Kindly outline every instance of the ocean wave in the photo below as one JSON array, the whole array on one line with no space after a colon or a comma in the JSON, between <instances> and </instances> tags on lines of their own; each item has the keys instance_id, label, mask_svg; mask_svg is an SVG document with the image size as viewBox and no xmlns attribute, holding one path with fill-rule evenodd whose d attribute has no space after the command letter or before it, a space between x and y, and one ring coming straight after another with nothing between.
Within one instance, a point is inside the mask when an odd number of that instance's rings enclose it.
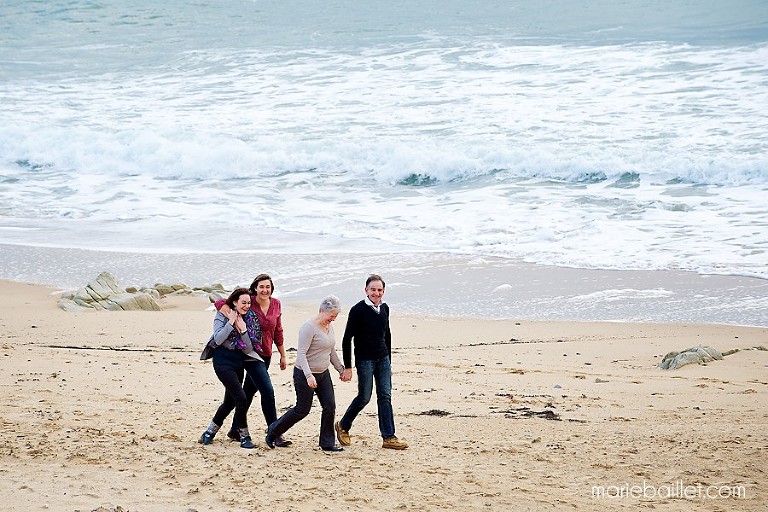
<instances>
[{"instance_id":1,"label":"ocean wave","mask_svg":"<svg viewBox=\"0 0 768 512\"><path fill-rule=\"evenodd\" d=\"M625 152L622 159L609 150L571 148L570 152L555 145L542 144L526 148L500 148L495 144L432 143L427 146L403 142L370 143L345 141L341 143L293 141L287 138L247 142L229 137L203 134L130 132L106 133L82 129L29 129L26 133L17 128L0 129L0 151L3 180L20 179L25 175L48 172L93 173L109 176L143 175L156 178L209 180L245 178L271 178L310 175L315 179L355 182L373 179L383 185L422 187L443 183L512 182L523 179L549 180L575 184L609 183L616 187L632 187L643 182L733 186L768 183L768 156L743 155L655 154Z\"/></svg>"},{"instance_id":2,"label":"ocean wave","mask_svg":"<svg viewBox=\"0 0 768 512\"><path fill-rule=\"evenodd\" d=\"M542 11L519 1L460 12L430 1L383 18L366 4L303 6L318 16L293 16L294 3L258 13L259 31L241 5L136 2L128 19L117 8L73 1L71 12L43 6L32 12L22 0L0 3L0 117L0 242L120 249L215 251L223 218L234 235L227 251L273 248L276 252L361 250L368 247L489 254L547 264L596 268L667 268L764 274L768 221L764 198L768 179L768 44L757 30L766 6L705 2L693 10L657 0L653 9L602 0L589 12L566 6L556 19L540 23ZM340 30L351 22L361 30ZM511 8L516 16L498 16Z\"/></svg>"}]
</instances>

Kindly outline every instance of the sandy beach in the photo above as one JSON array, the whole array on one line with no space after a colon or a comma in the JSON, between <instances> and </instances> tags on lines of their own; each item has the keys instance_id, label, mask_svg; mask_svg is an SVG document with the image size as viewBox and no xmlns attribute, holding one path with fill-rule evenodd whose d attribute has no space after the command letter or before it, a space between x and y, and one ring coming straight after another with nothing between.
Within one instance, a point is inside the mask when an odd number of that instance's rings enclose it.
<instances>
[{"instance_id":1,"label":"sandy beach","mask_svg":"<svg viewBox=\"0 0 768 512\"><path fill-rule=\"evenodd\" d=\"M592 510L657 509L667 511L764 510L768 504L768 352L752 348L768 345L768 328L694 324L542 322L401 316L393 303L393 402L398 436L412 445L404 452L382 450L373 403L353 426L353 445L337 455L318 451L319 405L288 434L293 446L270 451L259 434L259 448L245 451L221 434L210 447L196 443L223 395L209 362L198 361L199 350L210 333L212 316L205 297L168 297L161 312L64 312L56 306L56 289L2 280L0 284L0 327L2 334L0 491L9 500L3 509L17 511L141 511L274 510ZM741 350L719 361L668 371L656 367L665 353L697 345ZM294 347L299 324L313 313L315 304L283 302L287 346ZM294 403L291 372L270 367L280 412ZM338 418L355 394L355 384L335 380ZM264 432L264 420L257 402L248 414L252 432ZM335 323L339 337L347 317L343 313Z\"/></svg>"},{"instance_id":2,"label":"sandy beach","mask_svg":"<svg viewBox=\"0 0 768 512\"><path fill-rule=\"evenodd\" d=\"M538 511L768 512L768 0L722 1L387 2L181 1L134 0L127 2L1 0L0 7L0 494L9 499L0 512L91 512ZM200 352L212 333L214 299L249 284L266 272L282 307L288 369L273 358L269 370L280 416L296 402L293 376L299 330L331 293L342 303L334 328L338 354L350 310L363 296L367 276L382 275L391 314L393 406L397 437L410 445L403 451L382 448L375 395L351 427L352 442L340 452L319 449L321 404L285 434L293 445L269 450L260 399L248 412L251 450L227 438L232 414L210 444L198 443L224 397L224 387ZM338 420L357 394L358 379L332 372ZM695 348L715 359L670 370L660 368L667 354Z\"/></svg>"}]
</instances>

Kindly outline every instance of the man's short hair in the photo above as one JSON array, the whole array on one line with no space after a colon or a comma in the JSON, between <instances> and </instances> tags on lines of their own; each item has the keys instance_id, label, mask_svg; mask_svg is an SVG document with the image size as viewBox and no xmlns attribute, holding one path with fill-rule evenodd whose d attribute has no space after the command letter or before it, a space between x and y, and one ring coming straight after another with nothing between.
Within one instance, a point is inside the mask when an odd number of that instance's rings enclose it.
<instances>
[{"instance_id":1,"label":"man's short hair","mask_svg":"<svg viewBox=\"0 0 768 512\"><path fill-rule=\"evenodd\" d=\"M381 276L377 274L371 274L366 280L365 287L367 288L371 282L376 281L380 281L382 284L382 288L385 288L385 282Z\"/></svg>"}]
</instances>

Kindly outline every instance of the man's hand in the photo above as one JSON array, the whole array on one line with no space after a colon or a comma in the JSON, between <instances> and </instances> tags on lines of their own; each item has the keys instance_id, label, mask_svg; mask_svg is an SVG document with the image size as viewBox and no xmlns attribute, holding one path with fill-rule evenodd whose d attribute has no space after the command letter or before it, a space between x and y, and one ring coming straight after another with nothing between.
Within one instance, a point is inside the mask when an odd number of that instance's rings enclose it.
<instances>
[{"instance_id":1,"label":"man's hand","mask_svg":"<svg viewBox=\"0 0 768 512\"><path fill-rule=\"evenodd\" d=\"M306 378L308 386L313 389L317 388L317 383L315 378L314 375L311 375Z\"/></svg>"},{"instance_id":2,"label":"man's hand","mask_svg":"<svg viewBox=\"0 0 768 512\"><path fill-rule=\"evenodd\" d=\"M346 368L340 373L340 378L343 382L347 382L351 380L352 378L352 372L351 368Z\"/></svg>"}]
</instances>

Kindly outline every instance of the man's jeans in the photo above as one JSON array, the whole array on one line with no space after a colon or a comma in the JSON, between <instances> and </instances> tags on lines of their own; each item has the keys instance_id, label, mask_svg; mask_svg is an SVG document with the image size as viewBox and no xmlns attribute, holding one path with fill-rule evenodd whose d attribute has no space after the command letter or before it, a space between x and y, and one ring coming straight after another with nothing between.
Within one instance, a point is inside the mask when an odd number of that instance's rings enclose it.
<instances>
[{"instance_id":1,"label":"man's jeans","mask_svg":"<svg viewBox=\"0 0 768 512\"><path fill-rule=\"evenodd\" d=\"M349 431L356 417L370 401L372 395L374 379L376 387L379 427L382 437L387 438L395 436L395 429L391 399L391 371L390 358L386 357L378 360L370 360L356 361L356 365L358 380L358 393L349 406L339 423L342 429Z\"/></svg>"}]
</instances>

